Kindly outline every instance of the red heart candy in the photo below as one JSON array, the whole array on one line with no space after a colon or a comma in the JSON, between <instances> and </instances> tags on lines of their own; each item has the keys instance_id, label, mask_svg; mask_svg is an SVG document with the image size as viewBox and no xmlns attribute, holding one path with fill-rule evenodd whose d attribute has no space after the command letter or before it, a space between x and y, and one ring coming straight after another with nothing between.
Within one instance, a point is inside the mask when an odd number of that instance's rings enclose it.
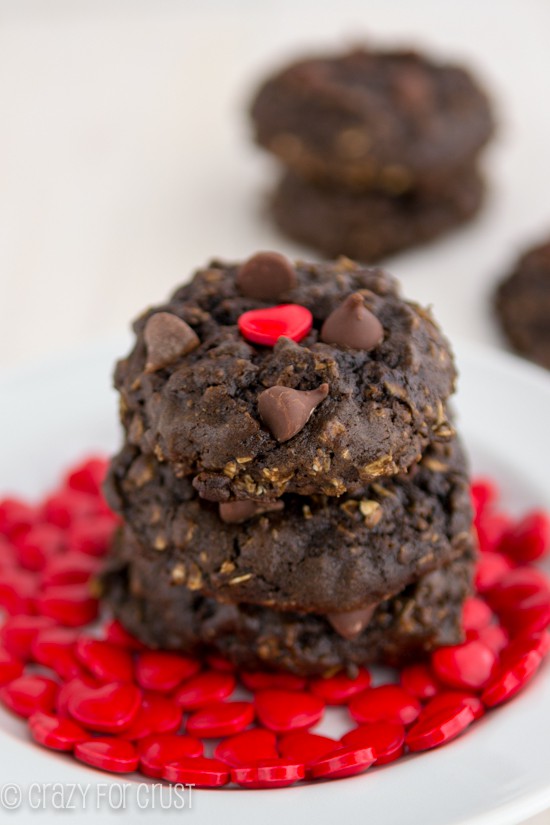
<instances>
[{"instance_id":1,"label":"red heart candy","mask_svg":"<svg viewBox=\"0 0 550 825\"><path fill-rule=\"evenodd\" d=\"M82 725L95 731L113 733L128 727L136 715L141 703L141 693L137 687L128 683L113 683L103 685L98 688L87 688L83 686L72 694L68 700L68 709L71 716Z\"/></svg>"},{"instance_id":2,"label":"red heart candy","mask_svg":"<svg viewBox=\"0 0 550 825\"><path fill-rule=\"evenodd\" d=\"M282 335L297 342L303 339L312 328L313 320L311 312L306 308L297 304L286 304L264 309L252 310L244 313L238 320L239 331L249 341L267 346L273 346Z\"/></svg>"},{"instance_id":3,"label":"red heart candy","mask_svg":"<svg viewBox=\"0 0 550 825\"><path fill-rule=\"evenodd\" d=\"M322 718L325 704L321 698L305 692L290 691L275 689L267 689L257 693L255 698L257 715L263 726L273 731L284 732L312 727Z\"/></svg>"}]
</instances>

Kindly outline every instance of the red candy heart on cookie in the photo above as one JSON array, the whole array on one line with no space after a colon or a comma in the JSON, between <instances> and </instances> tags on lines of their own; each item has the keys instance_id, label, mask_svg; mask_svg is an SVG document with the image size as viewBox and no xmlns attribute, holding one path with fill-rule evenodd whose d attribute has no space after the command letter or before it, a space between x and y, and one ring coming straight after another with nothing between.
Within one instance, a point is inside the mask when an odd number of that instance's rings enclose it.
<instances>
[{"instance_id":1,"label":"red candy heart on cookie","mask_svg":"<svg viewBox=\"0 0 550 825\"><path fill-rule=\"evenodd\" d=\"M265 309L251 310L243 313L238 320L238 326L241 333L248 341L266 346L273 346L282 335L297 342L303 339L312 328L313 320L311 312L305 307L297 304L284 304Z\"/></svg>"}]
</instances>

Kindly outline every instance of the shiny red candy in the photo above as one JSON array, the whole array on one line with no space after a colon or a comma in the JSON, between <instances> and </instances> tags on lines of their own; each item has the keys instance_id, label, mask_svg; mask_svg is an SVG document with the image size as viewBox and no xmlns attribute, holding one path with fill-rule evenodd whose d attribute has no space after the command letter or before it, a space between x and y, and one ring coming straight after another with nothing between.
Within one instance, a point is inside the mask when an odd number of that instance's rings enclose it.
<instances>
[{"instance_id":1,"label":"shiny red candy","mask_svg":"<svg viewBox=\"0 0 550 825\"><path fill-rule=\"evenodd\" d=\"M493 651L497 657L500 652L509 642L509 637L507 631L500 625L496 624L492 624L480 630L471 630L466 632L466 641L479 640Z\"/></svg>"},{"instance_id":2,"label":"shiny red candy","mask_svg":"<svg viewBox=\"0 0 550 825\"><path fill-rule=\"evenodd\" d=\"M229 673L212 671L203 673L189 679L174 693L174 700L178 705L186 710L194 710L217 701L221 701L228 697L234 690L236 683L235 677Z\"/></svg>"},{"instance_id":3,"label":"shiny red candy","mask_svg":"<svg viewBox=\"0 0 550 825\"><path fill-rule=\"evenodd\" d=\"M239 679L246 688L253 692L270 688L289 690L303 690L306 686L306 678L287 673L248 672L242 670L239 674Z\"/></svg>"},{"instance_id":4,"label":"shiny red candy","mask_svg":"<svg viewBox=\"0 0 550 825\"><path fill-rule=\"evenodd\" d=\"M6 650L14 656L20 659L27 661L32 658L32 645L39 632L44 629L55 626L55 621L47 617L21 614L9 617L6 619L0 631L0 640Z\"/></svg>"},{"instance_id":5,"label":"shiny red candy","mask_svg":"<svg viewBox=\"0 0 550 825\"><path fill-rule=\"evenodd\" d=\"M206 662L211 669L222 672L228 672L232 673L236 671L236 666L231 662L219 655L210 654L206 656Z\"/></svg>"},{"instance_id":6,"label":"shiny red candy","mask_svg":"<svg viewBox=\"0 0 550 825\"><path fill-rule=\"evenodd\" d=\"M471 493L472 501L476 519L491 505L495 503L498 497L498 492L496 486L490 479L484 478L477 478L471 485Z\"/></svg>"},{"instance_id":7,"label":"shiny red candy","mask_svg":"<svg viewBox=\"0 0 550 825\"><path fill-rule=\"evenodd\" d=\"M140 641L131 635L117 620L113 619L105 624L104 629L104 635L106 640L116 645L127 648L133 651L140 651L146 649L146 646Z\"/></svg>"},{"instance_id":8,"label":"shiny red candy","mask_svg":"<svg viewBox=\"0 0 550 825\"><path fill-rule=\"evenodd\" d=\"M266 346L273 346L282 335L297 342L303 339L311 330L313 323L312 313L305 307L295 304L286 304L264 309L251 310L243 313L238 320L238 327L245 340Z\"/></svg>"},{"instance_id":9,"label":"shiny red candy","mask_svg":"<svg viewBox=\"0 0 550 825\"><path fill-rule=\"evenodd\" d=\"M21 537L17 540L16 545L19 562L23 568L33 571L39 571L43 569L49 559L58 555L66 549L66 539L65 532L60 528L50 524L38 524L33 526Z\"/></svg>"},{"instance_id":10,"label":"shiny red candy","mask_svg":"<svg viewBox=\"0 0 550 825\"><path fill-rule=\"evenodd\" d=\"M76 552L89 555L93 557L101 557L108 551L113 535L116 523L111 515L94 515L78 521L72 525L68 532L68 540L70 549Z\"/></svg>"},{"instance_id":11,"label":"shiny red candy","mask_svg":"<svg viewBox=\"0 0 550 825\"><path fill-rule=\"evenodd\" d=\"M145 694L137 713L129 727L124 729L124 738L132 741L144 738L153 734L172 733L178 730L181 725L183 714L182 710L169 698L153 693Z\"/></svg>"},{"instance_id":12,"label":"shiny red candy","mask_svg":"<svg viewBox=\"0 0 550 825\"><path fill-rule=\"evenodd\" d=\"M36 712L29 717L29 729L33 738L40 744L51 749L61 751L72 751L77 743L89 740L89 733L76 723L68 719L60 718L51 714L40 712Z\"/></svg>"},{"instance_id":13,"label":"shiny red candy","mask_svg":"<svg viewBox=\"0 0 550 825\"><path fill-rule=\"evenodd\" d=\"M186 730L189 735L207 738L216 738L233 735L242 731L254 721L254 705L249 702L219 702L201 708L190 715L186 724Z\"/></svg>"},{"instance_id":14,"label":"shiny red candy","mask_svg":"<svg viewBox=\"0 0 550 825\"><path fill-rule=\"evenodd\" d=\"M196 757L183 757L165 764L163 769L162 778L174 783L190 784L200 788L220 787L228 784L230 778L229 767L219 760L198 756Z\"/></svg>"},{"instance_id":15,"label":"shiny red candy","mask_svg":"<svg viewBox=\"0 0 550 825\"><path fill-rule=\"evenodd\" d=\"M101 488L106 476L108 465L107 459L100 457L91 457L83 462L68 473L65 480L66 486L70 489L96 496L101 496Z\"/></svg>"},{"instance_id":16,"label":"shiny red candy","mask_svg":"<svg viewBox=\"0 0 550 825\"><path fill-rule=\"evenodd\" d=\"M87 676L78 676L70 679L61 686L56 699L55 709L58 716L64 718L71 718L68 705L69 701L73 695L81 695L83 691L89 688L98 686L92 678Z\"/></svg>"},{"instance_id":17,"label":"shiny red candy","mask_svg":"<svg viewBox=\"0 0 550 825\"><path fill-rule=\"evenodd\" d=\"M31 651L32 658L38 663L51 668L63 679L71 679L80 675L84 671L74 654L74 648L77 637L77 630L55 626L39 631L32 642Z\"/></svg>"},{"instance_id":18,"label":"shiny red candy","mask_svg":"<svg viewBox=\"0 0 550 825\"><path fill-rule=\"evenodd\" d=\"M191 737L171 734L149 736L138 743L138 750L140 761L140 770L144 775L155 778L161 778L166 765L184 758L202 756L203 746L200 741Z\"/></svg>"},{"instance_id":19,"label":"shiny red candy","mask_svg":"<svg viewBox=\"0 0 550 825\"><path fill-rule=\"evenodd\" d=\"M462 733L474 720L474 715L470 707L466 705L443 708L437 713L432 713L416 723L408 732L406 736L406 744L410 751L418 751L430 749L444 744Z\"/></svg>"},{"instance_id":20,"label":"shiny red candy","mask_svg":"<svg viewBox=\"0 0 550 825\"><path fill-rule=\"evenodd\" d=\"M428 700L437 694L441 687L428 667L423 664L406 666L401 670L400 677L401 686L409 694L422 701Z\"/></svg>"},{"instance_id":21,"label":"shiny red candy","mask_svg":"<svg viewBox=\"0 0 550 825\"><path fill-rule=\"evenodd\" d=\"M17 715L27 718L37 711L50 712L54 708L57 694L59 689L58 683L47 677L35 675L31 676L22 675L0 689L0 700L4 706Z\"/></svg>"},{"instance_id":22,"label":"shiny red candy","mask_svg":"<svg viewBox=\"0 0 550 825\"><path fill-rule=\"evenodd\" d=\"M38 612L54 619L62 625L70 627L79 627L90 623L97 617L98 609L98 600L91 594L87 584L74 584L45 587L36 600Z\"/></svg>"},{"instance_id":23,"label":"shiny red candy","mask_svg":"<svg viewBox=\"0 0 550 825\"><path fill-rule=\"evenodd\" d=\"M279 749L282 756L291 760L302 763L307 766L317 761L328 754L333 752L339 748L340 744L338 741L322 735L314 734L304 731L293 731L282 736L279 742Z\"/></svg>"},{"instance_id":24,"label":"shiny red candy","mask_svg":"<svg viewBox=\"0 0 550 825\"><path fill-rule=\"evenodd\" d=\"M249 789L285 787L304 779L328 779L349 776L398 759L405 751L423 751L449 742L492 709L516 696L533 678L550 649L550 580L530 563L549 552L550 518L537 510L515 521L497 508L497 489L485 478L471 485L481 551L475 573L476 594L465 600L462 616L465 643L435 650L429 663L415 663L401 669L398 682L372 688L369 671L362 668L354 679L342 673L312 680L290 673L238 671L234 664L214 652L201 660L174 652L150 650L114 619L103 624L102 637L83 627L96 619L98 604L93 588L118 522L101 496L101 486L108 465L95 456L68 472L63 486L36 508L14 498L0 501L0 606L6 615L0 623L0 699L6 708L26 720L31 738L45 748L70 753L82 762L105 771L124 773L139 770L144 776L208 788L222 787L230 783ZM238 323L247 340L272 346L282 334L298 340L311 329L311 317L304 307L290 305L245 313ZM358 725L337 740L308 731L323 718L325 705L346 706ZM254 694L254 701L227 701L239 682ZM203 739L218 738L212 758L203 756ZM61 683L44 674L56 674Z\"/></svg>"},{"instance_id":25,"label":"shiny red candy","mask_svg":"<svg viewBox=\"0 0 550 825\"><path fill-rule=\"evenodd\" d=\"M349 711L353 719L360 723L369 723L383 721L399 722L404 725L410 725L415 721L420 711L420 702L400 686L391 684L369 689L352 700L349 705Z\"/></svg>"},{"instance_id":26,"label":"shiny red candy","mask_svg":"<svg viewBox=\"0 0 550 825\"><path fill-rule=\"evenodd\" d=\"M321 720L324 712L325 704L319 697L304 692L269 689L257 693L255 699L257 716L264 727L277 732L284 732L312 727Z\"/></svg>"},{"instance_id":27,"label":"shiny red candy","mask_svg":"<svg viewBox=\"0 0 550 825\"><path fill-rule=\"evenodd\" d=\"M77 640L75 644L75 654L80 663L100 682L133 682L133 663L130 654L111 643L82 635Z\"/></svg>"},{"instance_id":28,"label":"shiny red candy","mask_svg":"<svg viewBox=\"0 0 550 825\"><path fill-rule=\"evenodd\" d=\"M375 757L372 748L368 747L351 747L347 746L338 749L309 766L308 771L309 775L313 778L341 778L361 773L368 769L375 761Z\"/></svg>"},{"instance_id":29,"label":"shiny red candy","mask_svg":"<svg viewBox=\"0 0 550 825\"><path fill-rule=\"evenodd\" d=\"M279 754L277 748L277 737L270 731L259 728L253 728L225 739L216 746L214 753L214 757L233 767L248 765L260 760L277 758Z\"/></svg>"},{"instance_id":30,"label":"shiny red candy","mask_svg":"<svg viewBox=\"0 0 550 825\"><path fill-rule=\"evenodd\" d=\"M512 562L500 553L492 552L485 552L479 556L476 564L474 581L477 592L483 594L490 590L501 581L504 576L513 568Z\"/></svg>"},{"instance_id":31,"label":"shiny red candy","mask_svg":"<svg viewBox=\"0 0 550 825\"><path fill-rule=\"evenodd\" d=\"M235 767L231 771L231 780L242 787L251 788L280 788L289 786L305 777L305 768L303 764L288 759L276 757L259 761L252 765Z\"/></svg>"},{"instance_id":32,"label":"shiny red candy","mask_svg":"<svg viewBox=\"0 0 550 825\"><path fill-rule=\"evenodd\" d=\"M519 601L507 609L501 610L500 619L505 628L513 635L521 633L536 633L544 630L550 625L550 593L540 592Z\"/></svg>"},{"instance_id":33,"label":"shiny red candy","mask_svg":"<svg viewBox=\"0 0 550 825\"><path fill-rule=\"evenodd\" d=\"M0 500L0 533L6 536L12 540L15 540L29 529L34 524L37 519L37 513L35 508L17 499L10 497Z\"/></svg>"},{"instance_id":34,"label":"shiny red candy","mask_svg":"<svg viewBox=\"0 0 550 825\"><path fill-rule=\"evenodd\" d=\"M0 688L22 675L24 667L24 663L2 648L0 648Z\"/></svg>"},{"instance_id":35,"label":"shiny red candy","mask_svg":"<svg viewBox=\"0 0 550 825\"><path fill-rule=\"evenodd\" d=\"M499 547L500 551L518 563L532 562L541 558L550 550L550 518L546 513L539 511L533 511L507 529L502 537Z\"/></svg>"},{"instance_id":36,"label":"shiny red candy","mask_svg":"<svg viewBox=\"0 0 550 825\"><path fill-rule=\"evenodd\" d=\"M541 664L542 657L535 644L530 649L527 645L525 648L510 646L511 650L505 651L498 671L482 693L481 698L486 707L493 707L507 701L517 694L533 677Z\"/></svg>"},{"instance_id":37,"label":"shiny red candy","mask_svg":"<svg viewBox=\"0 0 550 825\"><path fill-rule=\"evenodd\" d=\"M4 568L0 573L0 607L4 608L9 615L25 614L31 614L36 612L36 597L38 592L39 582L35 574L16 568Z\"/></svg>"},{"instance_id":38,"label":"shiny red candy","mask_svg":"<svg viewBox=\"0 0 550 825\"><path fill-rule=\"evenodd\" d=\"M55 525L63 529L67 529L77 520L84 517L97 515L101 508L96 498L78 491L63 489L49 496L45 501L42 510L42 515L45 522Z\"/></svg>"},{"instance_id":39,"label":"shiny red candy","mask_svg":"<svg viewBox=\"0 0 550 825\"><path fill-rule=\"evenodd\" d=\"M514 608L520 602L531 596L550 593L549 581L542 572L532 567L518 567L506 573L489 591L485 596L492 609L499 613Z\"/></svg>"},{"instance_id":40,"label":"shiny red candy","mask_svg":"<svg viewBox=\"0 0 550 825\"><path fill-rule=\"evenodd\" d=\"M136 658L136 680L143 689L164 692L172 691L182 682L198 673L201 667L198 661L189 657L169 652L145 651Z\"/></svg>"},{"instance_id":41,"label":"shiny red candy","mask_svg":"<svg viewBox=\"0 0 550 825\"><path fill-rule=\"evenodd\" d=\"M486 603L480 599L475 597L469 597L464 602L462 614L462 626L464 631L475 630L480 630L489 625L493 618L493 613Z\"/></svg>"},{"instance_id":42,"label":"shiny red candy","mask_svg":"<svg viewBox=\"0 0 550 825\"><path fill-rule=\"evenodd\" d=\"M475 640L457 646L440 648L432 654L432 666L437 677L445 684L453 687L477 690L483 688L489 681L495 670L497 659L494 652L482 642Z\"/></svg>"},{"instance_id":43,"label":"shiny red candy","mask_svg":"<svg viewBox=\"0 0 550 825\"><path fill-rule=\"evenodd\" d=\"M106 771L117 773L127 773L135 771L140 761L137 752L132 742L116 738L95 738L76 744L74 751L75 758L80 761Z\"/></svg>"},{"instance_id":44,"label":"shiny red candy","mask_svg":"<svg viewBox=\"0 0 550 825\"><path fill-rule=\"evenodd\" d=\"M481 718L485 712L484 706L480 698L476 694L466 691L445 690L428 702L422 710L418 720L423 722L428 719L434 716L439 716L443 711L447 712L450 709L455 710L465 706L470 709L475 720Z\"/></svg>"},{"instance_id":45,"label":"shiny red candy","mask_svg":"<svg viewBox=\"0 0 550 825\"><path fill-rule=\"evenodd\" d=\"M124 683L113 683L94 688L83 687L79 690L75 690L69 698L67 705L70 716L85 727L97 732L114 733L123 730L130 725L136 715L141 702L141 693L138 688L133 685Z\"/></svg>"},{"instance_id":46,"label":"shiny red candy","mask_svg":"<svg viewBox=\"0 0 550 825\"><path fill-rule=\"evenodd\" d=\"M400 757L404 751L405 730L404 726L398 722L384 721L360 726L344 735L341 740L344 745L356 748L369 748L373 751L377 764L386 764Z\"/></svg>"},{"instance_id":47,"label":"shiny red candy","mask_svg":"<svg viewBox=\"0 0 550 825\"><path fill-rule=\"evenodd\" d=\"M82 584L88 582L91 577L98 572L101 562L92 556L88 556L73 552L66 552L48 559L42 571L41 582L44 587L52 585L59 585Z\"/></svg>"},{"instance_id":48,"label":"shiny red candy","mask_svg":"<svg viewBox=\"0 0 550 825\"><path fill-rule=\"evenodd\" d=\"M511 522L510 518L502 513L494 512L495 513L484 514L475 523L479 543L479 547L482 552L493 552L499 549L502 538L510 526Z\"/></svg>"},{"instance_id":49,"label":"shiny red candy","mask_svg":"<svg viewBox=\"0 0 550 825\"><path fill-rule=\"evenodd\" d=\"M311 691L316 695L320 697L329 705L338 705L345 704L354 696L370 687L371 681L370 673L366 669L361 669L355 678L351 678L342 673L331 677L312 680L310 687Z\"/></svg>"}]
</instances>

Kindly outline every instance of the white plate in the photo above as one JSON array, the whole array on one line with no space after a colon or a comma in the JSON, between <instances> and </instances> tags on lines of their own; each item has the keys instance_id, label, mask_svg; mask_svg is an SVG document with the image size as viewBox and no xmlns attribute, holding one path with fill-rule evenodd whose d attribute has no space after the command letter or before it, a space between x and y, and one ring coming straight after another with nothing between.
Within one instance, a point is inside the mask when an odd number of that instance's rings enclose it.
<instances>
[{"instance_id":1,"label":"white plate","mask_svg":"<svg viewBox=\"0 0 550 825\"><path fill-rule=\"evenodd\" d=\"M129 797L128 808L153 822L191 814L206 825L295 822L333 825L338 819L354 817L354 821L390 825L417 823L429 825L516 823L550 805L550 670L548 666L518 699L490 714L461 739L446 747L346 780L273 791L196 791L192 810L162 810L158 804L139 809L135 793ZM113 449L118 441L115 394L109 390L109 376L114 358L125 350L126 341L118 341L51 363L6 376L1 384L3 455L0 471L0 489L35 496L54 483L63 467L92 449ZM499 479L508 505L518 511L534 505L550 506L548 472L550 453L550 382L546 374L515 358L468 345L457 346L461 376L457 405L461 428L477 472L488 472ZM52 823L59 814L52 810L31 811L24 792L31 782L93 783L128 782L80 766L70 758L41 750L26 740L21 723L3 713L0 717L0 788L6 781L23 785L23 800L15 821ZM86 809L78 808L81 817L101 816L102 822L120 822L120 813L110 811L104 799L95 798Z\"/></svg>"}]
</instances>

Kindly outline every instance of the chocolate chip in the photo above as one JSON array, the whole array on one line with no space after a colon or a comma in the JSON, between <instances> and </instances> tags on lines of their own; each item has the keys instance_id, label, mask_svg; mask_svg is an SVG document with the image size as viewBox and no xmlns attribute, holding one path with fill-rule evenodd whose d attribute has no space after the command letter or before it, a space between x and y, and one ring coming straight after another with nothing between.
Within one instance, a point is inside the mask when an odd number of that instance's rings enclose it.
<instances>
[{"instance_id":1,"label":"chocolate chip","mask_svg":"<svg viewBox=\"0 0 550 825\"><path fill-rule=\"evenodd\" d=\"M376 607L375 604L357 610L338 613L333 613L327 614L327 619L338 634L345 639L352 640L358 637L369 624Z\"/></svg>"},{"instance_id":2,"label":"chocolate chip","mask_svg":"<svg viewBox=\"0 0 550 825\"><path fill-rule=\"evenodd\" d=\"M149 317L144 328L144 338L147 350L146 372L151 373L172 363L198 346L200 342L198 337L192 328L184 321L175 315L167 312L157 312Z\"/></svg>"},{"instance_id":3,"label":"chocolate chip","mask_svg":"<svg viewBox=\"0 0 550 825\"><path fill-rule=\"evenodd\" d=\"M300 432L307 422L315 409L327 396L329 391L329 385L325 383L314 390L302 391L282 386L274 386L262 392L258 398L258 408L261 417L275 439L280 442L285 442Z\"/></svg>"},{"instance_id":4,"label":"chocolate chip","mask_svg":"<svg viewBox=\"0 0 550 825\"><path fill-rule=\"evenodd\" d=\"M240 266L236 278L236 284L242 294L253 299L268 301L275 300L296 286L297 282L296 273L291 263L281 254L274 252L260 252L253 256Z\"/></svg>"},{"instance_id":5,"label":"chocolate chip","mask_svg":"<svg viewBox=\"0 0 550 825\"><path fill-rule=\"evenodd\" d=\"M382 340L384 332L381 324L374 314L365 307L363 297L360 293L353 293L338 307L328 316L323 324L320 335L321 340L326 343L362 350L370 350L377 346Z\"/></svg>"},{"instance_id":6,"label":"chocolate chip","mask_svg":"<svg viewBox=\"0 0 550 825\"><path fill-rule=\"evenodd\" d=\"M268 512L281 511L284 507L283 501L271 501L259 502L251 500L225 502L219 504L219 515L222 521L229 524L240 524L258 515Z\"/></svg>"}]
</instances>

